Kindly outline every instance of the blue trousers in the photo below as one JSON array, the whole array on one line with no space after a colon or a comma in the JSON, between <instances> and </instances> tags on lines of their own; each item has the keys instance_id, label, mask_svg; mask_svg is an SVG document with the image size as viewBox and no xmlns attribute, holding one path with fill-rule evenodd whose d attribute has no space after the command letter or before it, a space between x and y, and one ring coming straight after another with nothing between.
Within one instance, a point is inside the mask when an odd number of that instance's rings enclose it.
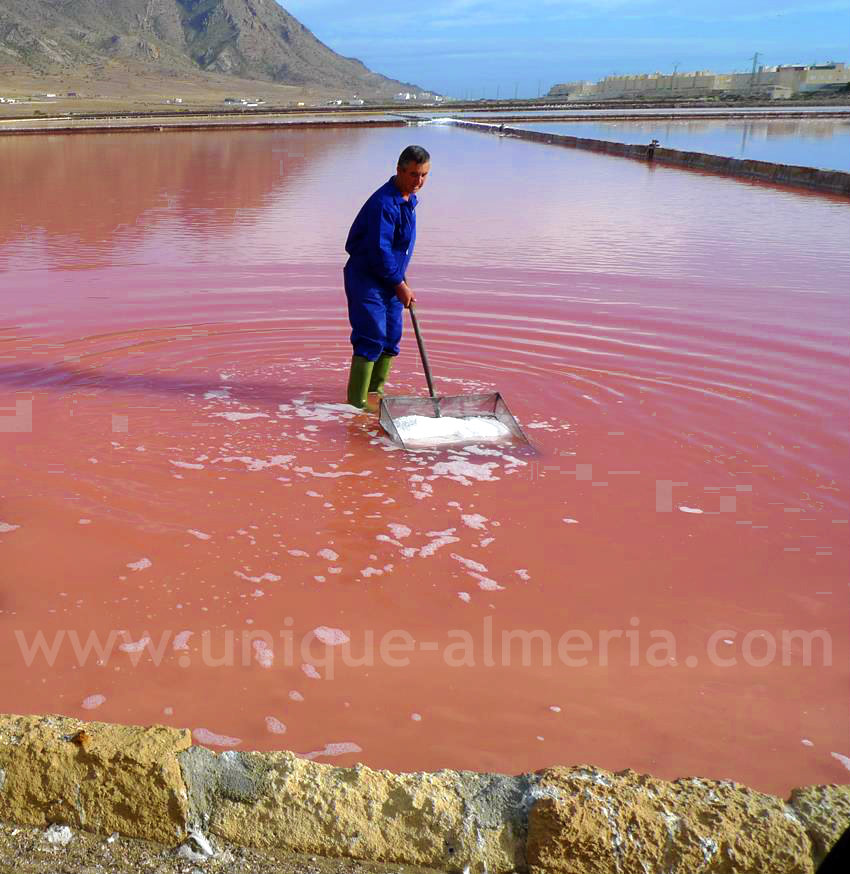
<instances>
[{"instance_id":1,"label":"blue trousers","mask_svg":"<svg viewBox=\"0 0 850 874\"><path fill-rule=\"evenodd\" d=\"M388 290L377 283L373 278L347 265L344 271L344 282L350 323L352 328L351 338L354 354L375 362L382 354L393 356L399 355L399 343L402 335L403 315L404 308L393 290Z\"/></svg>"}]
</instances>

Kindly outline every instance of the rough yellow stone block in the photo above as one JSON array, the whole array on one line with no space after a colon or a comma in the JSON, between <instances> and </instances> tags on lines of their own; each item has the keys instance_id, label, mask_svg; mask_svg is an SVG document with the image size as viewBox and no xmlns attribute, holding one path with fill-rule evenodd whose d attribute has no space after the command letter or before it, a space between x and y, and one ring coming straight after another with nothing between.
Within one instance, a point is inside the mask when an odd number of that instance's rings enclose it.
<instances>
[{"instance_id":1,"label":"rough yellow stone block","mask_svg":"<svg viewBox=\"0 0 850 874\"><path fill-rule=\"evenodd\" d=\"M811 845L804 826L791 808L778 798L762 794L736 783L693 778L668 782L629 771L613 773L590 767L548 769L541 773L540 791L546 796L535 803L530 812L527 854L531 874L612 874L616 872L664 871L673 874L812 874Z\"/></svg>"},{"instance_id":2,"label":"rough yellow stone block","mask_svg":"<svg viewBox=\"0 0 850 874\"><path fill-rule=\"evenodd\" d=\"M280 847L295 852L433 867L445 871L460 871L468 865L494 874L525 868L525 825L532 779L451 771L399 774L362 767L342 768L307 761L288 753L224 753L218 756L195 749L180 757L192 789L193 808L199 813L199 825L232 842L261 848Z\"/></svg>"},{"instance_id":3,"label":"rough yellow stone block","mask_svg":"<svg viewBox=\"0 0 850 874\"><path fill-rule=\"evenodd\" d=\"M789 803L798 817L802 822L811 840L815 866L820 863L845 830L850 827L850 785L818 785L798 788L792 791Z\"/></svg>"},{"instance_id":4,"label":"rough yellow stone block","mask_svg":"<svg viewBox=\"0 0 850 874\"><path fill-rule=\"evenodd\" d=\"M108 834L112 832L172 845L183 839L187 825L188 799L176 753L191 746L190 732L158 726L147 728L82 721L64 716L26 716L0 715L0 819L27 825L59 823Z\"/></svg>"}]
</instances>

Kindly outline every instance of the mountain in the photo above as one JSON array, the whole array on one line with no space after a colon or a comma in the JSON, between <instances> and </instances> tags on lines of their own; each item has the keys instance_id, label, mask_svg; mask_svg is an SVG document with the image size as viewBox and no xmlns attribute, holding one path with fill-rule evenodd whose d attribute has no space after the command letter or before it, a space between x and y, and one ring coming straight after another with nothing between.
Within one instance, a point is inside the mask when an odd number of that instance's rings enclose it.
<instances>
[{"instance_id":1,"label":"mountain","mask_svg":"<svg viewBox=\"0 0 850 874\"><path fill-rule=\"evenodd\" d=\"M13 71L30 71L34 74L71 74L125 62L146 73L168 76L203 72L304 87L340 89L365 95L386 95L415 87L370 71L361 61L336 54L273 0L2 0L0 7L0 67Z\"/></svg>"}]
</instances>

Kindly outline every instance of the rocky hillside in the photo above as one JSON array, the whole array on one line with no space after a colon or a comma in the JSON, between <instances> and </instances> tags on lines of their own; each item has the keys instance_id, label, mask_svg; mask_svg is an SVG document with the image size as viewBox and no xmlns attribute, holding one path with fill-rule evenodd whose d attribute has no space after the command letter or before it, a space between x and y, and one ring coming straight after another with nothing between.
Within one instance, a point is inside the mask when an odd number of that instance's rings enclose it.
<instances>
[{"instance_id":1,"label":"rocky hillside","mask_svg":"<svg viewBox=\"0 0 850 874\"><path fill-rule=\"evenodd\" d=\"M103 68L111 62L125 61L148 72L169 76L200 72L217 73L296 86L344 89L366 95L384 95L413 87L371 72L359 60L342 57L331 50L273 0L2 0L0 7L0 68L8 70L71 74Z\"/></svg>"}]
</instances>

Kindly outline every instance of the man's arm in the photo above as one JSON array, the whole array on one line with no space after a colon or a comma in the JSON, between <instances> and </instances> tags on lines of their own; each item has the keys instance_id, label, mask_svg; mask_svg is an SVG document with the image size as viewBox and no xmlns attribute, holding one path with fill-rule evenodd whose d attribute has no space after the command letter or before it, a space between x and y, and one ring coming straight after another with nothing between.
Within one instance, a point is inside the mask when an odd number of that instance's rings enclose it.
<instances>
[{"instance_id":1,"label":"man's arm","mask_svg":"<svg viewBox=\"0 0 850 874\"><path fill-rule=\"evenodd\" d=\"M395 293L405 308L409 308L411 303L415 302L415 295L411 288L407 284L405 279L395 287Z\"/></svg>"}]
</instances>

